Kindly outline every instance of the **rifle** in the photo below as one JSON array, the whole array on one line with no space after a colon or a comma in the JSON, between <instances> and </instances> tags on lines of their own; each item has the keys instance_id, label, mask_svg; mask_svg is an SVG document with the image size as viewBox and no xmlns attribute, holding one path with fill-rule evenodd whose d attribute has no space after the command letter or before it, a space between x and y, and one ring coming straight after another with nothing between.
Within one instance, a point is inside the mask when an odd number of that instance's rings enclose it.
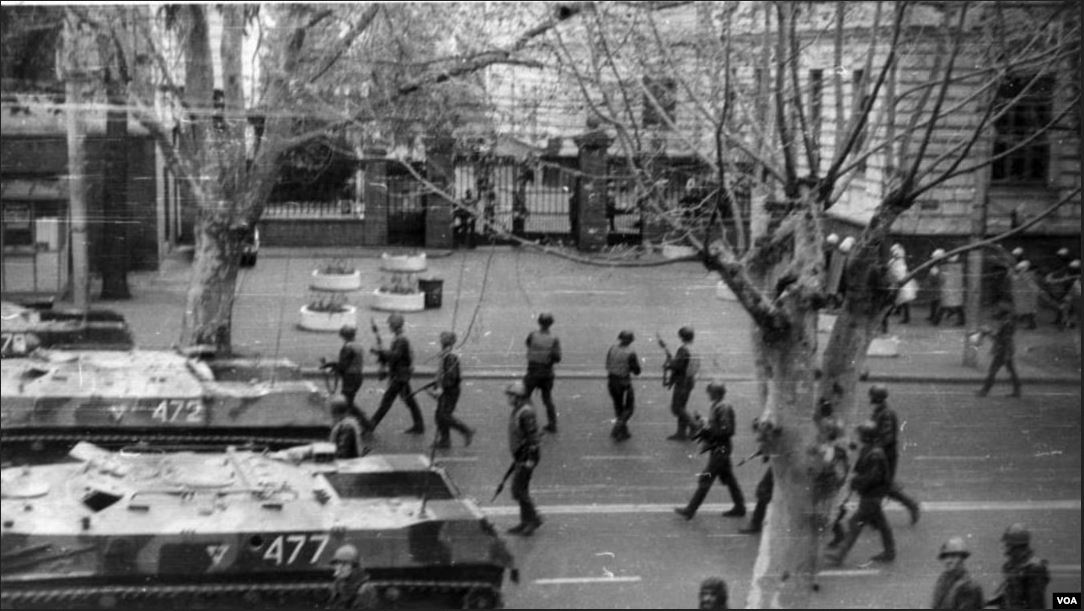
<instances>
[{"instance_id":1,"label":"rifle","mask_svg":"<svg viewBox=\"0 0 1084 611\"><path fill-rule=\"evenodd\" d=\"M744 464L753 459L764 454L762 449L759 449L754 452L748 456L742 459L736 466L739 467L743 466Z\"/></svg>"},{"instance_id":2,"label":"rifle","mask_svg":"<svg viewBox=\"0 0 1084 611\"><path fill-rule=\"evenodd\" d=\"M320 368L323 374L326 388L331 395L337 392L341 379L341 375L338 362L329 362L321 356L320 361Z\"/></svg>"},{"instance_id":3,"label":"rifle","mask_svg":"<svg viewBox=\"0 0 1084 611\"><path fill-rule=\"evenodd\" d=\"M378 371L378 380L383 380L387 378L387 366L384 358L382 338L380 334L379 329L373 318L370 318L371 328L378 348L369 350L374 354L377 355L379 364Z\"/></svg>"},{"instance_id":4,"label":"rifle","mask_svg":"<svg viewBox=\"0 0 1084 611\"><path fill-rule=\"evenodd\" d=\"M839 507L835 518L831 526L833 537L827 546L832 547L839 545L845 537L845 533L842 522L847 512L846 505L849 501L853 491L849 491L846 497Z\"/></svg>"},{"instance_id":5,"label":"rifle","mask_svg":"<svg viewBox=\"0 0 1084 611\"><path fill-rule=\"evenodd\" d=\"M668 368L672 361L673 357L665 342L662 339L657 330L656 335L656 340L659 346L664 350L666 357L663 366L662 385L666 388L673 387L674 381L671 377L671 370Z\"/></svg>"},{"instance_id":6,"label":"rifle","mask_svg":"<svg viewBox=\"0 0 1084 611\"><path fill-rule=\"evenodd\" d=\"M426 384L413 391L409 396L412 397L426 390L437 386L437 382L438 381L434 380Z\"/></svg>"},{"instance_id":7,"label":"rifle","mask_svg":"<svg viewBox=\"0 0 1084 611\"><path fill-rule=\"evenodd\" d=\"M517 463L514 459L501 479L490 502L494 502L503 490L508 479L514 471Z\"/></svg>"},{"instance_id":8,"label":"rifle","mask_svg":"<svg viewBox=\"0 0 1084 611\"><path fill-rule=\"evenodd\" d=\"M419 516L424 516L425 509L428 499L430 491L430 483L433 478L429 476L426 481L426 485L423 494L421 505L419 511ZM437 447L436 439L433 440L435 441L431 444L429 458L429 469L433 471L434 465L434 461Z\"/></svg>"}]
</instances>

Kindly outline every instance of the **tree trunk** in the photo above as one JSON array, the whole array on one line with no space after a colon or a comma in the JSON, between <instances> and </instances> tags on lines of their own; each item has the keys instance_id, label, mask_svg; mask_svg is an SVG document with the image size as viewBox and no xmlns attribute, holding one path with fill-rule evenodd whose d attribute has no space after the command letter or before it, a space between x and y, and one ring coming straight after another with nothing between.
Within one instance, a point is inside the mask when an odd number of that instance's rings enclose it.
<instances>
[{"instance_id":1,"label":"tree trunk","mask_svg":"<svg viewBox=\"0 0 1084 611\"><path fill-rule=\"evenodd\" d=\"M118 85L112 78L106 85L109 92L110 108L107 114L103 200L103 258L101 266L102 284L101 299L131 299L127 280L130 256L129 241L129 222L130 218L127 194L128 165L127 160L127 112L123 110L125 102L123 94L117 91Z\"/></svg>"},{"instance_id":2,"label":"tree trunk","mask_svg":"<svg viewBox=\"0 0 1084 611\"><path fill-rule=\"evenodd\" d=\"M185 318L182 330L181 345L188 346L200 345L213 346L218 354L229 354L231 350L231 325L238 267L239 242L228 220L212 216L203 210L196 228L196 248L192 276L186 298Z\"/></svg>"}]
</instances>

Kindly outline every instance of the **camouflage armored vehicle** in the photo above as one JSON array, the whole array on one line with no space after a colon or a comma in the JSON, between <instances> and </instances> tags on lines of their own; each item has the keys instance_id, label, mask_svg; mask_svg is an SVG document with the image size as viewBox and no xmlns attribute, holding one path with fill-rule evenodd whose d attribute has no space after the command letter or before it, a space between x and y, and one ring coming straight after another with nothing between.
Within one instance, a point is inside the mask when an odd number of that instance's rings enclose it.
<instances>
[{"instance_id":1,"label":"camouflage armored vehicle","mask_svg":"<svg viewBox=\"0 0 1084 611\"><path fill-rule=\"evenodd\" d=\"M35 348L128 350L134 348L134 342L129 328L123 316L110 310L99 309L79 310L27 308L10 302L0 302L0 357L5 359L28 356Z\"/></svg>"},{"instance_id":2,"label":"camouflage armored vehicle","mask_svg":"<svg viewBox=\"0 0 1084 611\"><path fill-rule=\"evenodd\" d=\"M44 350L39 348L24 358L4 359L0 365L0 448L4 461L19 460L37 462L66 454L74 443L84 440L115 448L134 443L219 445L253 443L268 447L284 447L326 438L331 424L326 391L313 381L302 379L299 367L288 362L264 362L242 359L208 361L165 350Z\"/></svg>"},{"instance_id":3,"label":"camouflage armored vehicle","mask_svg":"<svg viewBox=\"0 0 1084 611\"><path fill-rule=\"evenodd\" d=\"M423 455L371 455L354 459L334 460L331 444L318 442L304 459L292 452L261 453L230 448L220 453L172 452L112 452L81 442L70 453L77 462L7 468L0 472L3 523L0 532L0 607L127 606L193 608L223 605L318 605L327 600L332 573L329 561L343 545L354 545L385 604L487 608L501 605L501 589L506 572L516 581L513 558L473 499L463 498L444 472Z\"/></svg>"}]
</instances>

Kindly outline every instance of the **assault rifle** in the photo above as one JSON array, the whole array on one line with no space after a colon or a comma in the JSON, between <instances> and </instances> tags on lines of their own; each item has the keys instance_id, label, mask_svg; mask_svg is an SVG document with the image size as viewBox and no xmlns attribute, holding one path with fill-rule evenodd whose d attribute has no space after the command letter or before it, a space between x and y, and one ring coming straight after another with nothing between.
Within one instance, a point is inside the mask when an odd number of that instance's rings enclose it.
<instances>
[{"instance_id":1,"label":"assault rifle","mask_svg":"<svg viewBox=\"0 0 1084 611\"><path fill-rule=\"evenodd\" d=\"M494 502L503 490L508 479L514 471L517 463L513 460L500 481L490 502Z\"/></svg>"},{"instance_id":2,"label":"assault rifle","mask_svg":"<svg viewBox=\"0 0 1084 611\"><path fill-rule=\"evenodd\" d=\"M412 392L409 396L412 397L424 391L437 386L437 381L433 380L418 388Z\"/></svg>"},{"instance_id":3,"label":"assault rifle","mask_svg":"<svg viewBox=\"0 0 1084 611\"><path fill-rule=\"evenodd\" d=\"M757 449L757 450L737 463L736 467L741 467L749 461L759 456L765 455L762 449Z\"/></svg>"},{"instance_id":4,"label":"assault rifle","mask_svg":"<svg viewBox=\"0 0 1084 611\"><path fill-rule=\"evenodd\" d=\"M369 350L378 357L378 361L379 365L378 370L378 379L383 380L387 378L387 366L385 361L383 352L384 350L382 339L378 327L373 318L370 318L371 328L374 335L377 346L377 348Z\"/></svg>"},{"instance_id":5,"label":"assault rifle","mask_svg":"<svg viewBox=\"0 0 1084 611\"><path fill-rule=\"evenodd\" d=\"M661 349L665 352L666 357L663 365L662 384L665 388L673 387L674 381L671 376L671 371L669 367L672 361L673 357L665 342L662 339L657 330L656 335L656 340Z\"/></svg>"}]
</instances>

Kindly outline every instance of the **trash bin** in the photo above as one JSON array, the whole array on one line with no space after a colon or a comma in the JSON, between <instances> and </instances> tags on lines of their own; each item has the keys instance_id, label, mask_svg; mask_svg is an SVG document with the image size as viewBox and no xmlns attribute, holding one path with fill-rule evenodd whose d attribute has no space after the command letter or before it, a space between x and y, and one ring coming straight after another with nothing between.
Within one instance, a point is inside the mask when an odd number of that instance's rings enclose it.
<instances>
[{"instance_id":1,"label":"trash bin","mask_svg":"<svg viewBox=\"0 0 1084 611\"><path fill-rule=\"evenodd\" d=\"M420 289L424 294L424 301L425 309L439 309L442 304L442 294L443 280L438 278L432 278L428 279L419 279L418 284Z\"/></svg>"}]
</instances>

